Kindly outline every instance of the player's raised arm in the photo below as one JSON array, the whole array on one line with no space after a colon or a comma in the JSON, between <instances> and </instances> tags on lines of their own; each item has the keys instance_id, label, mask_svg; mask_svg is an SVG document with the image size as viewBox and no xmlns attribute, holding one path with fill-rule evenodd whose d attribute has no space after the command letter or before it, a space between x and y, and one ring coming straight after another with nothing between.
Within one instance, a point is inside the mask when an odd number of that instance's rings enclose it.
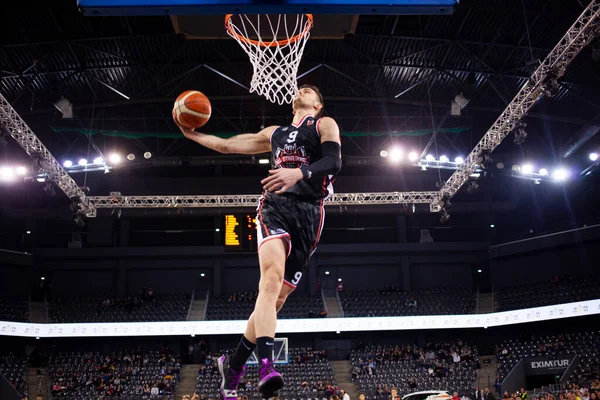
<instances>
[{"instance_id":1,"label":"player's raised arm","mask_svg":"<svg viewBox=\"0 0 600 400\"><path fill-rule=\"evenodd\" d=\"M259 154L271 151L270 135L278 126L271 126L266 128L255 134L240 134L227 139L208 134L197 132L193 129L186 128L182 126L175 121L185 137L198 143L203 146L223 154Z\"/></svg>"}]
</instances>

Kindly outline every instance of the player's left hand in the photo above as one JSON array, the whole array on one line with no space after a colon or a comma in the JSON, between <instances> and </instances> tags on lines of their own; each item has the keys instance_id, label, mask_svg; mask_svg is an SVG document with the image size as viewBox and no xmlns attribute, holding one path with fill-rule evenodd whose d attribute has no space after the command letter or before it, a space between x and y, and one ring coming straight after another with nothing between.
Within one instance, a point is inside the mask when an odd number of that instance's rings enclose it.
<instances>
[{"instance_id":1,"label":"player's left hand","mask_svg":"<svg viewBox=\"0 0 600 400\"><path fill-rule=\"evenodd\" d=\"M282 194L292 187L299 181L303 179L302 171L298 168L279 168L281 169L269 170L270 176L262 180L260 184L263 184L263 189L278 194Z\"/></svg>"}]
</instances>

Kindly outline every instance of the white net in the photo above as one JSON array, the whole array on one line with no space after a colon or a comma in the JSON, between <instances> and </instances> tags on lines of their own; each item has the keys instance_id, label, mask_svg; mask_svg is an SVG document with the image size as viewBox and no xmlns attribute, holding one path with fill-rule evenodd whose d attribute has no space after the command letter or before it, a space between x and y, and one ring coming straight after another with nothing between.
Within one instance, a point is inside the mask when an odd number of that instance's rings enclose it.
<instances>
[{"instance_id":1,"label":"white net","mask_svg":"<svg viewBox=\"0 0 600 400\"><path fill-rule=\"evenodd\" d=\"M287 15L245 15L227 15L225 21L227 31L230 36L236 40L248 55L253 67L253 73L250 90L265 97L270 101L278 104L291 103L297 92L297 74L300 61L313 24L313 17L309 14Z\"/></svg>"}]
</instances>

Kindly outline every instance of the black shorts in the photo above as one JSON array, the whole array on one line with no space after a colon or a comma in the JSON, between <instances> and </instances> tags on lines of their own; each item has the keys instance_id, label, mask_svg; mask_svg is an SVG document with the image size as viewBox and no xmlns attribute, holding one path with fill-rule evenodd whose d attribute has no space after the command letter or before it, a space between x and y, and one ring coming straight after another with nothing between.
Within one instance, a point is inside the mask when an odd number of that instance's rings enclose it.
<instances>
[{"instance_id":1,"label":"black shorts","mask_svg":"<svg viewBox=\"0 0 600 400\"><path fill-rule=\"evenodd\" d=\"M272 239L282 238L288 241L288 252L285 267L284 284L295 289L307 268L311 256L316 250L323 227L325 214L323 202L313 202L302 200L293 195L280 195L268 193L260 199L257 211L257 226L258 248L265 242Z\"/></svg>"}]
</instances>

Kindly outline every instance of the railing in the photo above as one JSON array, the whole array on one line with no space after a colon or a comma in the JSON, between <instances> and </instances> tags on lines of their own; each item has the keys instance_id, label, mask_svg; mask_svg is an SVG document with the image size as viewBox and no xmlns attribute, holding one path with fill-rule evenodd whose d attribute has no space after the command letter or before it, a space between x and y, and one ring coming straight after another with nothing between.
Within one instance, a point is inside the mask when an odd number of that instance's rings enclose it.
<instances>
[{"instance_id":1,"label":"railing","mask_svg":"<svg viewBox=\"0 0 600 400\"><path fill-rule=\"evenodd\" d=\"M189 305L187 314L186 319L188 322L190 319L191 312L193 305L193 304L195 297L195 290L193 290L191 296L190 304Z\"/></svg>"},{"instance_id":2,"label":"railing","mask_svg":"<svg viewBox=\"0 0 600 400\"><path fill-rule=\"evenodd\" d=\"M324 308L327 314L328 316L329 314L326 299L325 295L324 290L325 289L321 288L321 295Z\"/></svg>"},{"instance_id":3,"label":"railing","mask_svg":"<svg viewBox=\"0 0 600 400\"><path fill-rule=\"evenodd\" d=\"M336 289L336 297L338 305L340 312L340 317L344 317L345 316L340 297L339 298L339 293Z\"/></svg>"},{"instance_id":4,"label":"railing","mask_svg":"<svg viewBox=\"0 0 600 400\"><path fill-rule=\"evenodd\" d=\"M206 320L207 312L208 305L210 297L210 290L207 289L206 293L206 297L205 302L203 314L203 320Z\"/></svg>"}]
</instances>

